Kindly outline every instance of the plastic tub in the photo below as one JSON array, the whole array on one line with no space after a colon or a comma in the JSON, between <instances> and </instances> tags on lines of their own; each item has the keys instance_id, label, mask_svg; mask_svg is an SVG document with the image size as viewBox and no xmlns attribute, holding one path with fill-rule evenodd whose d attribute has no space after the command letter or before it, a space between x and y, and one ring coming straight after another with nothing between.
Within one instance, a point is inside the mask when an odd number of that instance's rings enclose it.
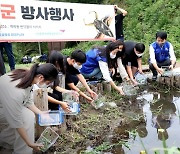
<instances>
[{"instance_id":1,"label":"plastic tub","mask_svg":"<svg viewBox=\"0 0 180 154\"><path fill-rule=\"evenodd\" d=\"M138 72L135 74L135 78L138 83L138 84L143 85L143 84L147 84L147 76L145 76L145 75Z\"/></svg>"},{"instance_id":2,"label":"plastic tub","mask_svg":"<svg viewBox=\"0 0 180 154\"><path fill-rule=\"evenodd\" d=\"M47 127L42 133L39 138L36 142L37 143L45 145L39 149L43 152L47 151L54 143L55 143L59 136L54 130L49 127Z\"/></svg>"},{"instance_id":3,"label":"plastic tub","mask_svg":"<svg viewBox=\"0 0 180 154\"><path fill-rule=\"evenodd\" d=\"M64 115L77 115L80 111L80 104L77 102L68 102L68 104L70 108L71 112L65 112L60 106L60 111L63 112Z\"/></svg>"},{"instance_id":4,"label":"plastic tub","mask_svg":"<svg viewBox=\"0 0 180 154\"><path fill-rule=\"evenodd\" d=\"M47 111L42 114L39 114L38 117L38 122L40 126L46 126L55 125L59 125L63 123L63 112L62 112L58 110L54 111L47 112Z\"/></svg>"}]
</instances>

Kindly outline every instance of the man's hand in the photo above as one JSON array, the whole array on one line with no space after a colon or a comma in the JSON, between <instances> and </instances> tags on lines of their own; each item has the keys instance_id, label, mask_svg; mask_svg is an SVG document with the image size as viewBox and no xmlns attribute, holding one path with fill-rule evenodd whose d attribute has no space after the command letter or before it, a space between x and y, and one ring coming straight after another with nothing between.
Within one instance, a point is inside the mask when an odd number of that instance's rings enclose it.
<instances>
[{"instance_id":1,"label":"man's hand","mask_svg":"<svg viewBox=\"0 0 180 154\"><path fill-rule=\"evenodd\" d=\"M164 71L162 68L158 68L157 70L161 75L165 72Z\"/></svg>"},{"instance_id":2,"label":"man's hand","mask_svg":"<svg viewBox=\"0 0 180 154\"><path fill-rule=\"evenodd\" d=\"M170 69L172 70L174 67L173 65L170 65L169 68Z\"/></svg>"},{"instance_id":3,"label":"man's hand","mask_svg":"<svg viewBox=\"0 0 180 154\"><path fill-rule=\"evenodd\" d=\"M97 98L97 94L93 91L91 89L88 91L93 99L96 98Z\"/></svg>"}]
</instances>

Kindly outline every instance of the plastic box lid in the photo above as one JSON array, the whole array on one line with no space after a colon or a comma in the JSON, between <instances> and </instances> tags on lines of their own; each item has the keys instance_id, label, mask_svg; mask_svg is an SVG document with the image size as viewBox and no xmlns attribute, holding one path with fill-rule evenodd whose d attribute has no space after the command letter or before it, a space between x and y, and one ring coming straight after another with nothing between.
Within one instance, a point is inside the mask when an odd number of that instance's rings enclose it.
<instances>
[{"instance_id":1,"label":"plastic box lid","mask_svg":"<svg viewBox=\"0 0 180 154\"><path fill-rule=\"evenodd\" d=\"M54 143L55 143L59 136L54 130L49 127L47 127L42 133L39 138L36 142L37 143L43 144L44 146L39 149L43 152L47 151Z\"/></svg>"},{"instance_id":2,"label":"plastic box lid","mask_svg":"<svg viewBox=\"0 0 180 154\"><path fill-rule=\"evenodd\" d=\"M64 113L58 110L53 111L47 112L47 111L42 114L39 114L38 117L38 124L41 126L46 126L55 125L59 125L63 123L63 117Z\"/></svg>"}]
</instances>

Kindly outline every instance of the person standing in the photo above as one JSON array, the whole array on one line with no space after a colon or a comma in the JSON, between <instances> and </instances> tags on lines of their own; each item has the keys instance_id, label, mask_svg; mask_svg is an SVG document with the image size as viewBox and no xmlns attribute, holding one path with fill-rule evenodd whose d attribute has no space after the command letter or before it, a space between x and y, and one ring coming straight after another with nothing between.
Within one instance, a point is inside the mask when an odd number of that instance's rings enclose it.
<instances>
[{"instance_id":1,"label":"person standing","mask_svg":"<svg viewBox=\"0 0 180 154\"><path fill-rule=\"evenodd\" d=\"M125 66L130 79L134 85L137 85L138 84L134 77L134 76L137 71L142 74L143 74L142 67L142 56L145 49L145 45L143 43L139 43L131 41L126 41L125 43L124 41L125 52L123 60L122 58L123 63Z\"/></svg>"},{"instance_id":2,"label":"person standing","mask_svg":"<svg viewBox=\"0 0 180 154\"><path fill-rule=\"evenodd\" d=\"M167 33L162 31L160 31L156 33L156 41L151 44L149 50L150 57L149 62L149 67L153 74L152 80L156 80L157 78L158 73L160 73L162 75L164 71L161 67L163 66L167 66L170 68L168 69L173 69L175 67L176 59L173 47L171 43L166 40L167 38Z\"/></svg>"},{"instance_id":3,"label":"person standing","mask_svg":"<svg viewBox=\"0 0 180 154\"><path fill-rule=\"evenodd\" d=\"M6 53L8 58L9 66L11 71L15 69L15 60L12 48L12 43L8 42L1 42L0 45L0 51L2 55L3 58L3 55L4 49ZM6 73L6 70L5 71Z\"/></svg>"},{"instance_id":4,"label":"person standing","mask_svg":"<svg viewBox=\"0 0 180 154\"><path fill-rule=\"evenodd\" d=\"M0 76L4 75L5 73L5 67L3 58L0 52Z\"/></svg>"},{"instance_id":5,"label":"person standing","mask_svg":"<svg viewBox=\"0 0 180 154\"><path fill-rule=\"evenodd\" d=\"M120 8L116 5L114 6L115 14L115 24L116 36L116 40L119 40L124 41L123 26L123 20L125 16L126 16L128 12L125 10L121 8ZM120 12L120 14L117 13Z\"/></svg>"}]
</instances>

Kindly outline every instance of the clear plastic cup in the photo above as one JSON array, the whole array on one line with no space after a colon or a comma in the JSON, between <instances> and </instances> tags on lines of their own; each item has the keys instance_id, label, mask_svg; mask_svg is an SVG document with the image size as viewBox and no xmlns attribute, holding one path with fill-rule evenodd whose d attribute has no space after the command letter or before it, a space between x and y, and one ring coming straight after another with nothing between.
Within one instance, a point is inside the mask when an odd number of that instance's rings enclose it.
<instances>
[{"instance_id":1,"label":"clear plastic cup","mask_svg":"<svg viewBox=\"0 0 180 154\"><path fill-rule=\"evenodd\" d=\"M43 152L47 151L54 143L55 143L59 136L54 130L49 127L47 127L42 133L39 138L36 142L37 143L45 145L39 149Z\"/></svg>"}]
</instances>

